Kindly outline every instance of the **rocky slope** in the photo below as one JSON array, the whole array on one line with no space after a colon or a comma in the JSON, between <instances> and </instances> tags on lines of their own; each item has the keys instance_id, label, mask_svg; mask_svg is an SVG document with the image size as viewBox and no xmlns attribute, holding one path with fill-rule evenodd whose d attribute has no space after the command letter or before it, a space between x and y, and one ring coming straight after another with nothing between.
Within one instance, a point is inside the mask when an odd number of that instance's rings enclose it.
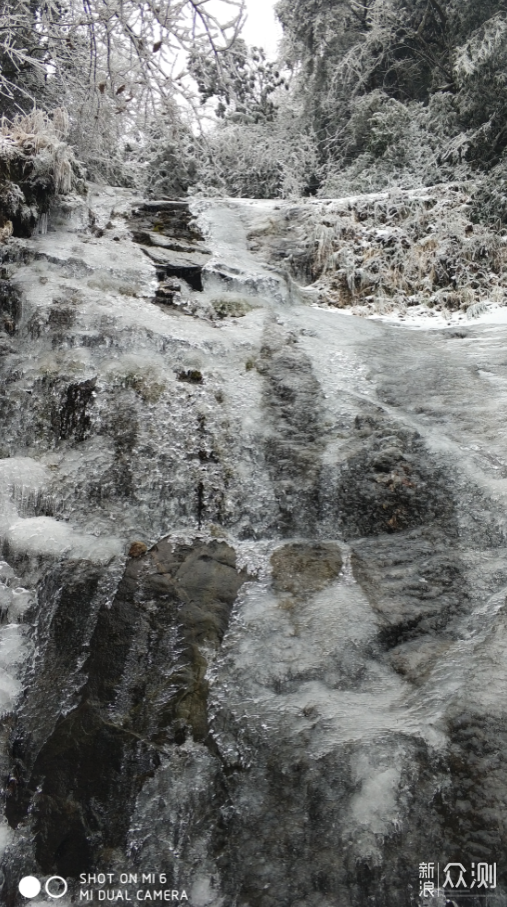
<instances>
[{"instance_id":1,"label":"rocky slope","mask_svg":"<svg viewBox=\"0 0 507 907\"><path fill-rule=\"evenodd\" d=\"M505 411L505 328L476 324L448 331L411 330L311 306L293 279L273 265L281 239L277 224L291 206L240 201L144 202L121 190L94 190L86 200L72 197L51 212L49 233L2 245L1 319L2 381L0 639L4 799L2 899L10 907L27 902L17 889L20 877L34 875L44 884L32 904L53 903L43 886L55 874L69 885L59 904L105 900L157 901L159 890L195 907L400 907L410 904L506 905L505 595L507 588ZM421 897L420 863L434 864L434 897ZM452 873L446 885L444 867L461 862L467 887ZM251 250L252 237L263 234L264 252Z\"/></svg>"}]
</instances>

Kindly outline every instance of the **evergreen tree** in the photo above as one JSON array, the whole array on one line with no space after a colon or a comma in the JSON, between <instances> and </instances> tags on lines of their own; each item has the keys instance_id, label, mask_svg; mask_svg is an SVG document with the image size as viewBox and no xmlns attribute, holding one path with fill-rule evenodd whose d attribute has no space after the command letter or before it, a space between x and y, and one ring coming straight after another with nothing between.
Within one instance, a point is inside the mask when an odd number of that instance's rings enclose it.
<instances>
[{"instance_id":1,"label":"evergreen tree","mask_svg":"<svg viewBox=\"0 0 507 907\"><path fill-rule=\"evenodd\" d=\"M233 122L257 123L275 120L276 106L273 96L281 86L289 86L281 72L279 64L267 60L264 50L258 47L248 47L242 39L238 39L232 46L219 55L194 49L189 56L189 70L197 83L203 104L213 98L219 99L215 114L220 118L227 118Z\"/></svg>"}]
</instances>

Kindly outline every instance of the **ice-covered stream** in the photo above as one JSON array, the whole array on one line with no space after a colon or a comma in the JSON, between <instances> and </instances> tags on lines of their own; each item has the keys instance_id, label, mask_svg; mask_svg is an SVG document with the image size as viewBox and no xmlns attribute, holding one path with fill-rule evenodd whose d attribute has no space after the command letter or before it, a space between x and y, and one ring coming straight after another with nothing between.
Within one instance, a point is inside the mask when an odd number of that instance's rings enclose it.
<instances>
[{"instance_id":1,"label":"ice-covered stream","mask_svg":"<svg viewBox=\"0 0 507 907\"><path fill-rule=\"evenodd\" d=\"M3 550L0 568L0 757L4 786L2 904L12 907L28 902L17 890L20 877L35 876L43 886L30 904L54 903L47 878L61 876L69 887L58 903L176 901L198 907L405 907L424 904L507 905L507 622L507 324L475 323L417 330L315 307L288 274L279 272L251 250L249 237L262 223L275 233L282 203L196 199L190 215L184 203L145 202L120 189L94 189L86 201L73 199L53 213L49 233L5 246L0 284L1 351L0 532Z\"/></svg>"}]
</instances>

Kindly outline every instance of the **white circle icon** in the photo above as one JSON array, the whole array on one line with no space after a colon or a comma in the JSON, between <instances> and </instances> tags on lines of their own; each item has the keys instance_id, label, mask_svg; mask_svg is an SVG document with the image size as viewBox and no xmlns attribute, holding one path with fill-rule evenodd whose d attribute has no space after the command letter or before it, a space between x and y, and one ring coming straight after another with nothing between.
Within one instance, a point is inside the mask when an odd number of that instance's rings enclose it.
<instances>
[{"instance_id":1,"label":"white circle icon","mask_svg":"<svg viewBox=\"0 0 507 907\"><path fill-rule=\"evenodd\" d=\"M67 882L61 877L56 875L51 877L46 881L45 885L45 889L46 893L50 898L54 899L58 899L62 897L67 893L68 887ZM50 883L55 883L52 887L58 889L59 885L63 886L63 890L59 891L50 890Z\"/></svg>"},{"instance_id":2,"label":"white circle icon","mask_svg":"<svg viewBox=\"0 0 507 907\"><path fill-rule=\"evenodd\" d=\"M40 893L41 887L41 883L36 877L30 876L26 876L21 879L18 885L19 891L24 898L34 898Z\"/></svg>"}]
</instances>

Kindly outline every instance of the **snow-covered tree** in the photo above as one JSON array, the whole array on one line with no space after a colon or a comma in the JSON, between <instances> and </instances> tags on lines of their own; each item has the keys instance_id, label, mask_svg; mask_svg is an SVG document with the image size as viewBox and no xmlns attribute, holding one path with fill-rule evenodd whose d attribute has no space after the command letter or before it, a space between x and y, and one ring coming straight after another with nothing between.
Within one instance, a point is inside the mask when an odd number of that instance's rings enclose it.
<instances>
[{"instance_id":1,"label":"snow-covered tree","mask_svg":"<svg viewBox=\"0 0 507 907\"><path fill-rule=\"evenodd\" d=\"M206 48L204 52L198 48L192 49L189 60L189 69L197 83L203 104L215 97L219 100L215 113L220 118L226 118L235 122L255 123L273 121L276 114L277 106L273 96L281 86L288 87L287 80L281 72L279 63L267 60L264 50L258 47L249 47L242 39L238 39L230 48L218 55Z\"/></svg>"},{"instance_id":2,"label":"snow-covered tree","mask_svg":"<svg viewBox=\"0 0 507 907\"><path fill-rule=\"evenodd\" d=\"M296 91L319 141L320 156L325 173L352 168L352 178L364 172L370 187L400 180L439 180L452 178L453 167L458 177L475 168L497 162L507 146L507 6L503 0L414 0L278 0L277 9L285 34L284 57L294 70Z\"/></svg>"},{"instance_id":3,"label":"snow-covered tree","mask_svg":"<svg viewBox=\"0 0 507 907\"><path fill-rule=\"evenodd\" d=\"M32 109L35 100L44 97L48 58L47 47L37 26L41 13L40 4L35 0L3 0L0 10L0 112L4 115L13 115Z\"/></svg>"},{"instance_id":4,"label":"snow-covered tree","mask_svg":"<svg viewBox=\"0 0 507 907\"><path fill-rule=\"evenodd\" d=\"M175 96L180 96L188 107L192 90L185 72L187 53L209 47L216 58L237 40L243 17L243 0L68 0L64 5L57 0L5 0L0 13L0 93L9 114L15 106L24 111L34 103L45 108L62 105L68 109L71 122L71 136L79 154L93 170L110 170L120 147L127 137L135 142L162 112L175 111Z\"/></svg>"},{"instance_id":5,"label":"snow-covered tree","mask_svg":"<svg viewBox=\"0 0 507 907\"><path fill-rule=\"evenodd\" d=\"M318 162L317 148L314 136L306 127L297 108L288 104L278 109L274 120L249 123L226 120L217 125L216 129L203 135L197 144L196 165L196 187L204 194L241 197L274 198L296 197L309 194L313 189Z\"/></svg>"}]
</instances>

